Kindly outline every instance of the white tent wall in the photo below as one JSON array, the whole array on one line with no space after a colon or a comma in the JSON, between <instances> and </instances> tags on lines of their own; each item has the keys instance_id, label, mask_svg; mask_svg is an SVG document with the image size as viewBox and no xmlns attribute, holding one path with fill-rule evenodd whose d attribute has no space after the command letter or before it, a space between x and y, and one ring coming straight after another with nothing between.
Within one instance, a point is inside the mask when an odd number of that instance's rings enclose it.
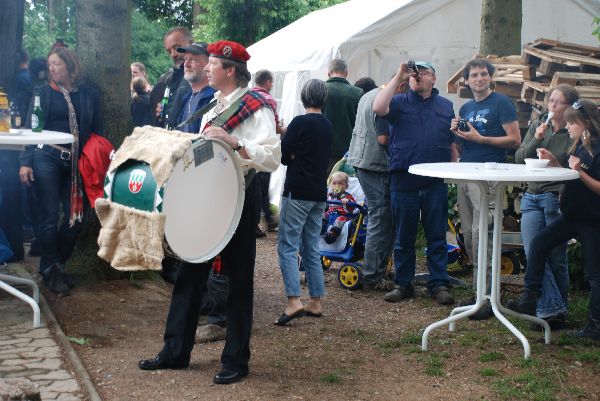
<instances>
[{"instance_id":1,"label":"white tent wall","mask_svg":"<svg viewBox=\"0 0 600 401\"><path fill-rule=\"evenodd\" d=\"M311 78L327 79L327 66L330 60L337 57L345 59L349 66L349 81L354 82L361 77L370 76L379 84L385 83L397 69L400 62L411 59L431 61L436 66L437 86L445 95L445 85L450 76L479 51L481 0L351 0L310 14L251 46L248 50L252 57L247 65L252 73L265 67L274 73L275 85L272 92L279 105L280 118L289 123L294 116L304 113L300 98L302 87ZM600 16L600 0L523 0L522 45L541 37L594 46L598 44L598 39L591 34L593 17ZM272 177L271 203L278 204L284 172L280 171ZM450 94L457 110L464 101Z\"/></svg>"}]
</instances>

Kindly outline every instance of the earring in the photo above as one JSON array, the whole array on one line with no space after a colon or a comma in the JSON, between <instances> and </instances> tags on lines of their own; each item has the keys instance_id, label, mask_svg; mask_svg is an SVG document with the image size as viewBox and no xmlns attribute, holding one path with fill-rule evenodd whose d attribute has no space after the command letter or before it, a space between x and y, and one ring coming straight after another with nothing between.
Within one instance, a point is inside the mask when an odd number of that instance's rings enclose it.
<instances>
[{"instance_id":1,"label":"earring","mask_svg":"<svg viewBox=\"0 0 600 401\"><path fill-rule=\"evenodd\" d=\"M589 137L589 133L587 129L582 133L582 135L583 139L587 141L588 137Z\"/></svg>"}]
</instances>

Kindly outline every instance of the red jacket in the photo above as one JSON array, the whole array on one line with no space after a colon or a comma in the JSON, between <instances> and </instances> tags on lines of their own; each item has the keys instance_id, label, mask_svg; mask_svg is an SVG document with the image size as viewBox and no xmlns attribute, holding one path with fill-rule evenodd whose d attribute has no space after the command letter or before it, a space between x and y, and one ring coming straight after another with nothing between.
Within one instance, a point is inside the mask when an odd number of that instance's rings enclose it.
<instances>
[{"instance_id":1,"label":"red jacket","mask_svg":"<svg viewBox=\"0 0 600 401\"><path fill-rule=\"evenodd\" d=\"M78 163L79 171L81 175L82 181L91 206L94 207L96 198L103 197L104 185L104 180L114 153L114 147L108 139L97 134L92 133L84 147Z\"/></svg>"}]
</instances>

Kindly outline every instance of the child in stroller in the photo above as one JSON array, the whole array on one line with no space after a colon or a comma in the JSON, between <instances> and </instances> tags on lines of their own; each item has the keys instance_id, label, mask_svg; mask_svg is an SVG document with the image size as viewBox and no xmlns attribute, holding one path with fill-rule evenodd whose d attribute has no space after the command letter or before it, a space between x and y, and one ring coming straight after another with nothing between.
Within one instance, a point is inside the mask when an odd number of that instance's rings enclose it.
<instances>
[{"instance_id":1,"label":"child in stroller","mask_svg":"<svg viewBox=\"0 0 600 401\"><path fill-rule=\"evenodd\" d=\"M344 224L352 218L354 207L348 204L356 202L354 198L348 191L348 184L349 176L345 173L341 171L332 172L330 186L332 190L328 194L327 201L341 201L341 205L337 204L329 204L328 208L324 213L323 217L324 237L326 243L331 244L335 242L341 231Z\"/></svg>"}]
</instances>

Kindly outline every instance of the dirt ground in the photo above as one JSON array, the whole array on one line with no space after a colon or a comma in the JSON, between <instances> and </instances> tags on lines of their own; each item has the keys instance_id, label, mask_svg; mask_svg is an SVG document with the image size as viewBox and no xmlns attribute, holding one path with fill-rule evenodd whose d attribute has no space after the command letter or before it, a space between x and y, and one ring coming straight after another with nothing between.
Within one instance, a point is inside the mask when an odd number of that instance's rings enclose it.
<instances>
[{"instance_id":1,"label":"dirt ground","mask_svg":"<svg viewBox=\"0 0 600 401\"><path fill-rule=\"evenodd\" d=\"M541 332L531 331L525 323L519 324L532 344L532 360L524 363L521 343L495 320L480 322L460 321L454 333L438 328L430 338L430 351L420 352L420 333L430 323L447 316L451 308L438 305L426 296L424 287L420 287L416 298L397 304L385 303L383 293L349 292L338 286L336 265L326 272L326 296L323 319L306 317L294 321L290 327L279 327L272 324L283 310L285 298L275 248L276 234L270 234L267 238L258 240L255 282L255 309L252 345L251 374L242 382L228 386L213 385L212 378L218 370L223 342L195 346L189 370L148 372L137 369L137 360L155 356L162 346L162 337L170 294L170 285L158 280L135 282L124 280L105 281L87 286L80 284L69 297L57 298L47 294L48 300L66 335L90 340L86 345L73 344L104 401L151 400L387 400L493 400L512 399L551 400L599 400L598 377L600 370L599 346L560 340L560 331L553 335L561 345L543 346ZM465 289L454 289L455 296L465 296Z\"/></svg>"}]
</instances>

